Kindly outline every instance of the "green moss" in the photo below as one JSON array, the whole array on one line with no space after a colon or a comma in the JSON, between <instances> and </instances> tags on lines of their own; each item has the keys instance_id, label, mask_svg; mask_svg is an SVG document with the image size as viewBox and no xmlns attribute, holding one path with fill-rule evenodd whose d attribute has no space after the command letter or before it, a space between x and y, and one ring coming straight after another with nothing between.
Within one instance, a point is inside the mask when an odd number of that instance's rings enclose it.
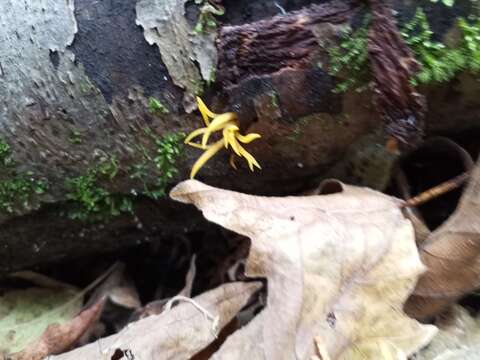
<instances>
[{"instance_id":1,"label":"green moss","mask_svg":"<svg viewBox=\"0 0 480 360\"><path fill-rule=\"evenodd\" d=\"M111 193L104 185L116 178L120 172L121 164L115 156L107 156L100 158L97 164L78 177L71 178L66 181L67 197L71 202L71 207L68 213L69 217L83 221L106 221L123 213L133 213L133 200L135 196L141 194L156 199L165 196L167 186L177 174L176 162L183 151L183 140L185 135L180 133L174 134L168 134L161 137L154 134L149 130L144 130L155 146L153 152L142 146L137 147L142 157L142 161L130 167L128 172L131 179L139 180L142 184L142 191L133 190L131 195ZM152 182L152 174L156 180Z\"/></svg>"},{"instance_id":2,"label":"green moss","mask_svg":"<svg viewBox=\"0 0 480 360\"><path fill-rule=\"evenodd\" d=\"M90 93L91 91L95 89L95 87L88 81L82 81L80 84L79 88L81 93L84 95L86 95Z\"/></svg>"},{"instance_id":3,"label":"green moss","mask_svg":"<svg viewBox=\"0 0 480 360\"><path fill-rule=\"evenodd\" d=\"M34 178L32 173L27 173L25 174L18 175L12 178L0 181L0 210L5 213L12 213L21 208L26 209L30 209L31 207L32 196L35 194L39 195L44 193L47 189L47 182Z\"/></svg>"},{"instance_id":4,"label":"green moss","mask_svg":"<svg viewBox=\"0 0 480 360\"><path fill-rule=\"evenodd\" d=\"M419 8L411 21L405 25L401 32L406 43L411 49L416 59L421 65L421 70L412 81L415 84L419 83L442 82L451 80L462 69L463 57L461 49L451 49L446 47L443 43L437 42L432 40L433 33L430 28L427 18L423 10Z\"/></svg>"},{"instance_id":5,"label":"green moss","mask_svg":"<svg viewBox=\"0 0 480 360\"><path fill-rule=\"evenodd\" d=\"M101 159L96 166L87 170L86 174L76 177L67 179L66 183L67 193L67 197L72 203L68 214L70 218L85 221L105 221L112 217L120 215L122 213L132 213L133 206L131 197L121 194L111 194L101 183L111 180L118 174L118 164L115 157Z\"/></svg>"},{"instance_id":6,"label":"green moss","mask_svg":"<svg viewBox=\"0 0 480 360\"><path fill-rule=\"evenodd\" d=\"M440 0L442 4L446 6L451 7L454 5L455 1L456 0ZM439 0L429 0L434 3L435 3L439 2Z\"/></svg>"},{"instance_id":7,"label":"green moss","mask_svg":"<svg viewBox=\"0 0 480 360\"><path fill-rule=\"evenodd\" d=\"M0 139L0 165L4 167L8 167L8 166L12 165L13 161L11 155L11 149L9 145L2 139Z\"/></svg>"},{"instance_id":8,"label":"green moss","mask_svg":"<svg viewBox=\"0 0 480 360\"><path fill-rule=\"evenodd\" d=\"M343 32L340 44L329 49L330 64L329 71L331 75L340 79L335 88L334 92L340 93L344 92L350 88L354 88L360 91L363 89L369 78L368 51L367 43L368 41L368 26L370 22L370 17L366 17L362 26L355 31L347 30Z\"/></svg>"},{"instance_id":9,"label":"green moss","mask_svg":"<svg viewBox=\"0 0 480 360\"><path fill-rule=\"evenodd\" d=\"M207 82L207 85L210 86L214 83L215 83L216 79L216 68L213 66L212 66L209 73L209 77L206 82Z\"/></svg>"},{"instance_id":10,"label":"green moss","mask_svg":"<svg viewBox=\"0 0 480 360\"><path fill-rule=\"evenodd\" d=\"M0 163L2 178L0 181L0 211L4 213L14 213L21 209L30 209L32 205L33 196L43 194L46 190L48 186L46 181L37 179L32 172L24 172L18 173L15 169L15 163L12 156L10 145L0 138Z\"/></svg>"},{"instance_id":11,"label":"green moss","mask_svg":"<svg viewBox=\"0 0 480 360\"><path fill-rule=\"evenodd\" d=\"M303 128L309 124L312 119L312 116L307 116L302 118L301 118L296 122L291 134L288 137L289 140L294 141L298 141L303 134Z\"/></svg>"},{"instance_id":12,"label":"green moss","mask_svg":"<svg viewBox=\"0 0 480 360\"><path fill-rule=\"evenodd\" d=\"M119 163L116 156L114 154L113 156L105 157L100 158L97 168L97 172L103 176L104 177L110 180L114 179L117 175L119 171Z\"/></svg>"},{"instance_id":13,"label":"green moss","mask_svg":"<svg viewBox=\"0 0 480 360\"><path fill-rule=\"evenodd\" d=\"M458 25L460 30L462 34L462 41L460 46L462 50L463 54L465 58L464 65L465 69L474 73L480 72L480 18L472 18L470 22L465 19L459 18Z\"/></svg>"},{"instance_id":14,"label":"green moss","mask_svg":"<svg viewBox=\"0 0 480 360\"><path fill-rule=\"evenodd\" d=\"M150 97L148 100L148 106L150 113L159 115L160 114L169 114L170 112L166 106L159 100L154 97Z\"/></svg>"},{"instance_id":15,"label":"green moss","mask_svg":"<svg viewBox=\"0 0 480 360\"><path fill-rule=\"evenodd\" d=\"M275 91L271 93L271 103L274 108L279 108L279 96L277 92Z\"/></svg>"},{"instance_id":16,"label":"green moss","mask_svg":"<svg viewBox=\"0 0 480 360\"><path fill-rule=\"evenodd\" d=\"M141 193L154 199L158 199L165 196L167 186L174 178L179 173L176 167L176 163L182 154L184 146L183 141L185 134L179 133L167 134L161 137L157 136L148 130L147 133L151 138L155 145L155 152L150 152L144 147L139 148L143 156L143 161L132 166L130 170L130 178L141 180L143 187ZM156 177L156 181L152 184L148 180L154 173Z\"/></svg>"},{"instance_id":17,"label":"green moss","mask_svg":"<svg viewBox=\"0 0 480 360\"><path fill-rule=\"evenodd\" d=\"M412 50L416 59L422 64L422 69L412 81L416 84L418 83L445 82L449 81L455 77L459 72L466 71L477 73L480 69L480 19L474 19L470 22L462 18L458 19L457 24L460 31L460 40L455 47L449 47L441 43L432 40L433 33L430 28L427 18L423 10L419 8L411 21L406 25L402 31L402 35Z\"/></svg>"},{"instance_id":18,"label":"green moss","mask_svg":"<svg viewBox=\"0 0 480 360\"><path fill-rule=\"evenodd\" d=\"M204 92L205 85L205 81L200 79L190 79L192 86L195 89L194 92L196 96L202 96Z\"/></svg>"},{"instance_id":19,"label":"green moss","mask_svg":"<svg viewBox=\"0 0 480 360\"><path fill-rule=\"evenodd\" d=\"M134 193L130 195L111 193L105 185L116 178L120 171L121 165L116 156L106 156L100 158L95 165L79 176L67 179L65 185L67 192L66 196L70 203L68 214L70 218L85 221L104 221L124 213L132 213ZM178 173L176 162L183 152L183 140L185 136L183 133L168 134L160 137L147 130L146 132L149 136L153 144L153 150L149 151L143 147L139 147L143 160L130 168L130 177L141 181L143 188L140 193L155 199L165 196L167 187ZM27 209L32 208L33 196L43 194L48 188L47 182L36 178L32 172L17 173L9 144L0 138L0 166L2 170L0 182L0 211L6 213L14 213L22 208ZM155 181L151 181L153 174Z\"/></svg>"},{"instance_id":20,"label":"green moss","mask_svg":"<svg viewBox=\"0 0 480 360\"><path fill-rule=\"evenodd\" d=\"M195 0L195 3L200 6L199 10L199 14L197 23L193 31L198 34L202 34L207 32L216 30L217 26L218 26L216 17L224 15L225 11L222 7L212 5L208 0Z\"/></svg>"},{"instance_id":21,"label":"green moss","mask_svg":"<svg viewBox=\"0 0 480 360\"><path fill-rule=\"evenodd\" d=\"M446 82L454 78L459 72L467 71L477 74L480 70L480 21L477 17L468 21L462 18L458 18L458 27L460 31L461 39L455 47L449 47L442 43L433 40L433 33L430 28L427 17L420 7L410 22L404 25L400 33L407 44L411 49L416 59L421 65L421 70L412 80L413 85ZM353 32L345 32L339 46L334 47L329 50L330 60L330 74L340 79L334 91L343 92L351 88L363 90L371 78L368 60L368 21L362 27Z\"/></svg>"},{"instance_id":22,"label":"green moss","mask_svg":"<svg viewBox=\"0 0 480 360\"><path fill-rule=\"evenodd\" d=\"M68 139L70 143L75 144L81 144L82 142L82 138L80 132L79 132L76 130L72 130Z\"/></svg>"}]
</instances>

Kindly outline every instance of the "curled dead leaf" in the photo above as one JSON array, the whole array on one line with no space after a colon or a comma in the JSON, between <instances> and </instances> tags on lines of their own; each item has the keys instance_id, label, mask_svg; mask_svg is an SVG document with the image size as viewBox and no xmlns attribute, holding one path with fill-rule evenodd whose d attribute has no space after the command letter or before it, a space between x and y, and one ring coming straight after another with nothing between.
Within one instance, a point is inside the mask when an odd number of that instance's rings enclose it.
<instances>
[{"instance_id":1,"label":"curled dead leaf","mask_svg":"<svg viewBox=\"0 0 480 360\"><path fill-rule=\"evenodd\" d=\"M413 294L405 306L405 310L410 316L421 319L438 314L447 306L453 303L459 298L480 286L480 160L471 174L470 181L460 200L456 210L444 224L436 230L421 244L420 255L423 263L427 266L427 270L420 278Z\"/></svg>"},{"instance_id":2,"label":"curled dead leaf","mask_svg":"<svg viewBox=\"0 0 480 360\"><path fill-rule=\"evenodd\" d=\"M63 287L61 288L30 288L22 290L8 291L0 298L0 350L7 358L15 356L20 359L18 354L22 354L25 349L30 349L40 342L43 336L49 327L61 324L66 324L81 311L83 296L78 290ZM29 356L34 359L39 358L34 353Z\"/></svg>"},{"instance_id":3,"label":"curled dead leaf","mask_svg":"<svg viewBox=\"0 0 480 360\"><path fill-rule=\"evenodd\" d=\"M9 357L10 360L40 360L50 355L61 353L71 348L82 336L99 318L106 300L101 298L98 302L81 312L71 320L63 324L53 324L49 325L40 338L27 346L24 350Z\"/></svg>"},{"instance_id":4,"label":"curled dead leaf","mask_svg":"<svg viewBox=\"0 0 480 360\"><path fill-rule=\"evenodd\" d=\"M223 327L227 325L247 302L252 295L262 286L259 282L242 283L238 282L226 284L192 299L196 305L186 302L182 302L170 310L157 315L153 315L132 323L119 333L61 355L53 357L50 360L109 359L115 354L127 353L136 359L176 359L180 360L189 359L214 341ZM218 327L214 327L212 321L206 317L204 311L208 312L209 316L218 320Z\"/></svg>"},{"instance_id":5,"label":"curled dead leaf","mask_svg":"<svg viewBox=\"0 0 480 360\"><path fill-rule=\"evenodd\" d=\"M292 359L308 359L315 354L314 338L321 339L322 351L333 359L377 359L385 353L402 360L430 341L436 331L435 327L421 324L407 317L402 310L403 304L413 289L419 275L424 269L417 252L411 223L402 214L398 200L372 190L347 186L337 183L330 195L279 198L254 196L214 188L193 180L180 183L172 190L171 197L179 201L196 205L207 219L251 238L252 244L246 267L247 275L268 278L267 307L247 325L229 337L213 358L218 359Z\"/></svg>"},{"instance_id":6,"label":"curled dead leaf","mask_svg":"<svg viewBox=\"0 0 480 360\"><path fill-rule=\"evenodd\" d=\"M122 308L131 309L135 309L140 308L141 304L137 290L132 280L127 275L125 269L126 268L125 264L118 262L113 268L111 273L105 281L95 289L89 300L89 304L95 303L100 299L105 297L113 304Z\"/></svg>"},{"instance_id":7,"label":"curled dead leaf","mask_svg":"<svg viewBox=\"0 0 480 360\"><path fill-rule=\"evenodd\" d=\"M35 360L64 351L72 347L85 333L89 331L100 315L105 301L105 297L101 297L82 310L82 306L85 293L91 290L108 277L117 268L116 263L84 289L80 291L73 287L59 282L40 274L26 272L14 274L15 277L31 281L37 284L43 284L45 288L33 287L21 290L11 290L6 292L0 298L0 352L5 358L13 360Z\"/></svg>"}]
</instances>

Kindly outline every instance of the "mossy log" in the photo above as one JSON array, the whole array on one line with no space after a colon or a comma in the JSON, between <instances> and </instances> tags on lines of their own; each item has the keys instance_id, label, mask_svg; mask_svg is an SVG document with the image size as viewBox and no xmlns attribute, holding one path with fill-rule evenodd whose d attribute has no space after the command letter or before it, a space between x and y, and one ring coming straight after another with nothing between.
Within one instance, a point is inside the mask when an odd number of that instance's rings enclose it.
<instances>
[{"instance_id":1,"label":"mossy log","mask_svg":"<svg viewBox=\"0 0 480 360\"><path fill-rule=\"evenodd\" d=\"M265 195L294 193L303 189L337 163L354 143L383 125L373 107L369 91L340 94L332 92L337 80L328 72L329 48L338 42L342 30L348 25L356 26L367 9L361 1L252 1L224 0L226 14L218 19L217 29L195 32L199 11L196 5L185 0L39 1L3 0L0 5L0 121L0 164L3 168L0 184L0 239L1 273L63 258L116 249L198 227L200 217L191 209L176 205L161 195L175 182L187 177L191 166L200 153L195 149L187 149L184 156L168 165L177 169L176 173L158 162L165 134L187 133L201 126L199 114L195 110L194 95L200 93L215 112L234 111L238 113L243 129L262 134L262 139L248 147L264 169L252 174L243 163L236 172L228 166L228 152L221 153L202 170L197 178L212 185ZM480 130L480 80L471 74L459 74L450 83L425 85L420 91L427 96L426 135ZM395 0L393 4L400 25L412 17L417 5L424 8L437 41L454 35L456 18L474 13L473 2L457 0L452 8L426 1Z\"/></svg>"}]
</instances>

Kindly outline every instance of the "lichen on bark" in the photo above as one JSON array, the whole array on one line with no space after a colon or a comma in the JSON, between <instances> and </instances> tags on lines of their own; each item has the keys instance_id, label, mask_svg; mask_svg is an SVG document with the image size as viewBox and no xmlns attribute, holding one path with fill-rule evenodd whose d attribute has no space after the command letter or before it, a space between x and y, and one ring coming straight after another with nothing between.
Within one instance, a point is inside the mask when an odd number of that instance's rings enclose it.
<instances>
[{"instance_id":1,"label":"lichen on bark","mask_svg":"<svg viewBox=\"0 0 480 360\"><path fill-rule=\"evenodd\" d=\"M72 147L67 139L73 131L80 131L88 136L93 124L100 124L105 121L102 114L108 110L107 104L91 84L80 66L75 65L73 54L67 48L73 42L77 29L73 1L63 1L45 0L27 3L11 0L5 0L0 4L0 22L2 29L2 42L0 46L0 58L2 73L0 84L0 98L4 105L0 107L0 131L5 142L10 146L12 158L18 166L17 172L24 173L28 172L48 183L60 183L66 172L66 164L76 162L86 158L88 153L82 146Z\"/></svg>"},{"instance_id":2,"label":"lichen on bark","mask_svg":"<svg viewBox=\"0 0 480 360\"><path fill-rule=\"evenodd\" d=\"M143 27L146 41L151 45L157 45L165 64L174 83L185 90L184 105L187 112L193 111L196 107L194 100L194 96L202 91L204 81L209 81L216 67L217 61L217 51L214 43L216 36L214 32L204 33L195 32L193 26L189 24L185 16L185 0L139 0L136 7L137 15L136 23Z\"/></svg>"},{"instance_id":3,"label":"lichen on bark","mask_svg":"<svg viewBox=\"0 0 480 360\"><path fill-rule=\"evenodd\" d=\"M92 0L75 0L75 13L71 2L40 0L34 3L7 0L0 2L0 33L5 40L0 43L0 134L11 147L18 173L33 172L36 179L45 179L51 187L38 197L43 207L34 212L22 211L23 216L0 215L0 256L5 259L0 272L62 257L109 250L164 233L172 234L184 231L196 221L195 215L185 216L185 209L177 209L163 199L151 201L163 187L156 186L159 178L170 185L187 175L198 154L187 150L184 158L175 163L179 175L168 179L155 163L157 148L145 129L161 139L165 134L191 131L200 121L198 114L184 114L182 102L183 90L173 84L156 45L149 46L140 27L136 25L135 5L141 1L117 0L112 2ZM225 158L212 159L201 176L203 180L220 187L268 195L290 194L302 190L307 182L314 181L340 160L347 148L382 124L372 110L370 93L333 94L335 79L327 73L328 48L342 27L353 24L360 1L333 0L314 7L249 24L220 28L219 45L227 58L220 56L217 80L205 99L215 112L233 108L249 131L261 133L263 138L252 149L264 169L253 176L241 167L234 173ZM115 195L150 193L155 196L135 196L134 216L128 213L113 217L104 223L84 223L72 220L67 216L72 192L66 185L66 179L83 179L104 155L118 160L119 173L112 179L97 178L93 185ZM452 89L435 89L434 105L428 115L428 132L478 128L480 109L477 96L479 83L471 78L465 78ZM414 11L414 3L398 0L395 9L408 18ZM158 98L169 110L149 112L148 97ZM204 79L194 61L188 59L187 66L192 66L200 79ZM46 36L58 31L48 42L38 40L40 31ZM181 4L175 11L183 14L184 1L171 1L167 4ZM240 18L244 9L237 7L237 14ZM75 27L73 13L78 23L78 34ZM151 2L161 7L161 1ZM174 56L189 56L186 52ZM51 46L56 38L58 46ZM438 30L432 23L432 32Z\"/></svg>"}]
</instances>

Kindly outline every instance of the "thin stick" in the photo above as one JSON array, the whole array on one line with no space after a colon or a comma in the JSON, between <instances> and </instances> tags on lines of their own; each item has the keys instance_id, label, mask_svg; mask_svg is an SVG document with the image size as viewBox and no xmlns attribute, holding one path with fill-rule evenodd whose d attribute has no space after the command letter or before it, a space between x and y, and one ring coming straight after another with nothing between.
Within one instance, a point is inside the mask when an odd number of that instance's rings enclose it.
<instances>
[{"instance_id":1,"label":"thin stick","mask_svg":"<svg viewBox=\"0 0 480 360\"><path fill-rule=\"evenodd\" d=\"M453 190L459 187L469 179L471 171L467 171L452 179L442 183L414 197L407 200L403 205L403 207L416 207L429 201Z\"/></svg>"}]
</instances>

